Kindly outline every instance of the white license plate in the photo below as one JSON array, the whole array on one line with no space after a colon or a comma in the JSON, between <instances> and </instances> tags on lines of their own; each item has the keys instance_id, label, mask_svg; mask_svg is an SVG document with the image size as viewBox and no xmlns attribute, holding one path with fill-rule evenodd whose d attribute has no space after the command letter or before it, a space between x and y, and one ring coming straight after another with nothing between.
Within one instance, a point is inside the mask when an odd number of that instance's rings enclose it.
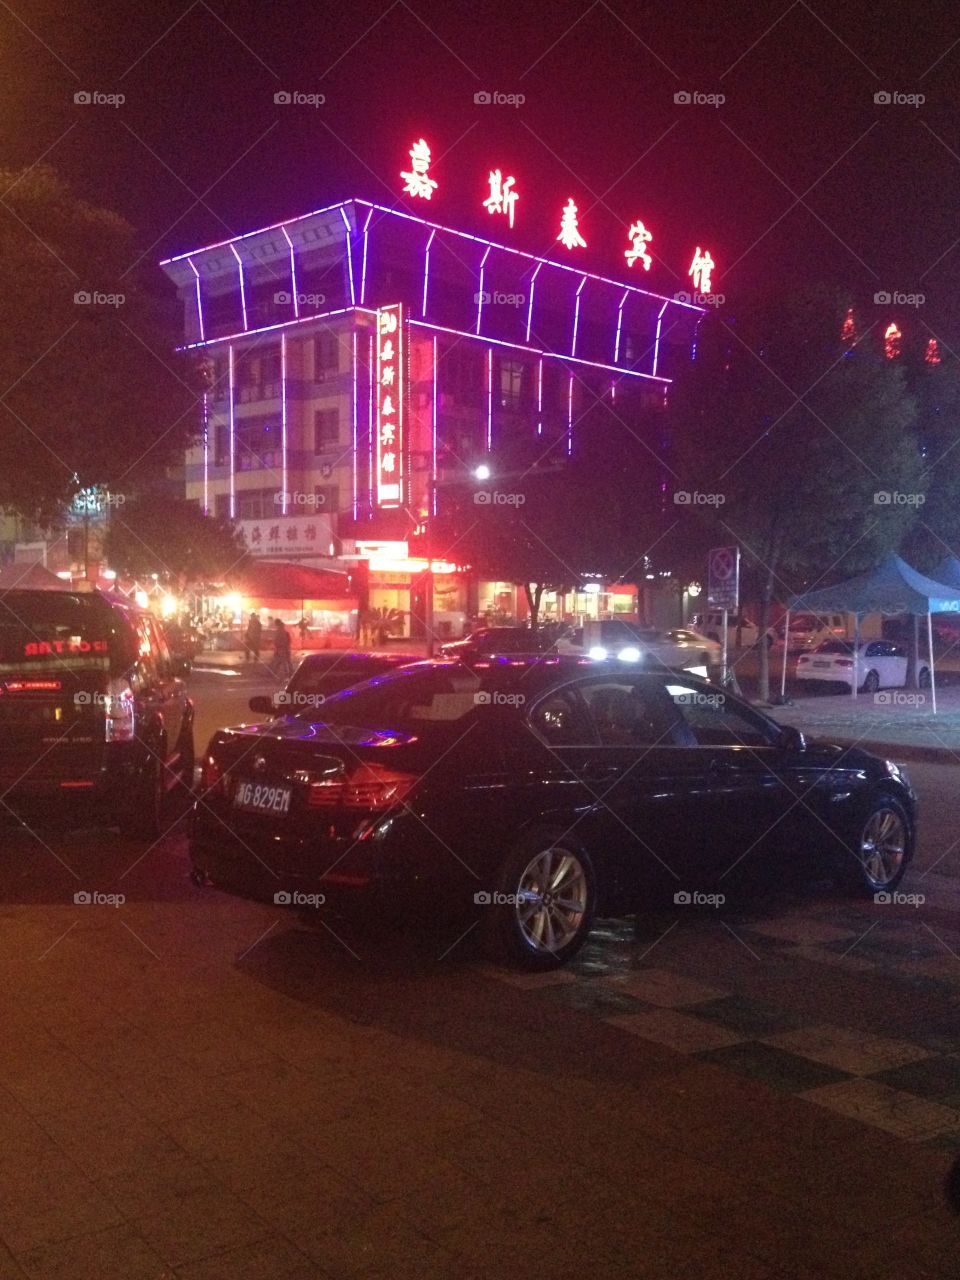
<instances>
[{"instance_id":1,"label":"white license plate","mask_svg":"<svg viewBox=\"0 0 960 1280\"><path fill-rule=\"evenodd\" d=\"M827 669L832 665L826 661L813 661L812 666L819 669Z\"/></svg>"},{"instance_id":2,"label":"white license plate","mask_svg":"<svg viewBox=\"0 0 960 1280\"><path fill-rule=\"evenodd\" d=\"M248 812L282 815L289 813L291 795L291 787L239 780L236 785L233 801L233 807Z\"/></svg>"}]
</instances>

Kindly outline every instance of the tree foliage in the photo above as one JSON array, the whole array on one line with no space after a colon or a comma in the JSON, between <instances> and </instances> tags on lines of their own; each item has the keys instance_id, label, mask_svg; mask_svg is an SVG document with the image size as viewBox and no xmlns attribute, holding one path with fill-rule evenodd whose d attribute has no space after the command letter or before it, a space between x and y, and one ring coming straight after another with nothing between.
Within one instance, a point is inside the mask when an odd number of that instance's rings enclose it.
<instances>
[{"instance_id":1,"label":"tree foliage","mask_svg":"<svg viewBox=\"0 0 960 1280\"><path fill-rule=\"evenodd\" d=\"M154 493L114 508L105 544L105 559L121 575L141 578L155 574L172 587L182 589L191 584L221 581L230 573L241 569L247 557L241 531L226 518L204 515L196 505L188 501Z\"/></svg>"},{"instance_id":2,"label":"tree foliage","mask_svg":"<svg viewBox=\"0 0 960 1280\"><path fill-rule=\"evenodd\" d=\"M196 392L186 386L171 354L177 334L174 306L153 278L154 264L150 260L142 273L151 288L142 283L133 229L117 214L79 200L51 169L39 166L20 174L0 171L0 184L5 192L0 217L0 291L4 300L0 349L0 505L41 521L52 520L79 489L103 485L115 493L131 493L145 476L158 474L181 454L196 425Z\"/></svg>"}]
</instances>

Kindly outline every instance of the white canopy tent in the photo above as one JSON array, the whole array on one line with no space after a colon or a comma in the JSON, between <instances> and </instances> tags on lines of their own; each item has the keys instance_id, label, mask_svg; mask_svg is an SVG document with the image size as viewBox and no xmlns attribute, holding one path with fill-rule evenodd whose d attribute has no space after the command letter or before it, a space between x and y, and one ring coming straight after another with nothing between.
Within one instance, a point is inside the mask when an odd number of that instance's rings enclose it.
<instances>
[{"instance_id":1,"label":"white canopy tent","mask_svg":"<svg viewBox=\"0 0 960 1280\"><path fill-rule=\"evenodd\" d=\"M859 646L859 625L861 616L870 613L893 615L903 613L926 614L932 712L936 715L936 689L931 614L940 612L960 613L960 584L950 585L925 577L896 555L891 555L876 568L835 585L795 596L789 601L786 620L781 693L785 695L790 613L800 611L818 614L835 611L854 613L856 621L855 646ZM960 579L960 562L954 561L956 575ZM857 682L854 678L851 696L857 696Z\"/></svg>"}]
</instances>

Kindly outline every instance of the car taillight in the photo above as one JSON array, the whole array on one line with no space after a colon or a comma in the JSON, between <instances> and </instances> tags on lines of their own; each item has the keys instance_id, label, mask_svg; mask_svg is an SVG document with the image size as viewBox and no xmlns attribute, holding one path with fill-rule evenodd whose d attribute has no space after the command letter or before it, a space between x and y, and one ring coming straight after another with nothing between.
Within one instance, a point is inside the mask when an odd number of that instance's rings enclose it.
<instances>
[{"instance_id":1,"label":"car taillight","mask_svg":"<svg viewBox=\"0 0 960 1280\"><path fill-rule=\"evenodd\" d=\"M380 811L401 802L408 794L418 780L417 775L396 771L378 764L364 764L356 767L346 774L310 784L307 801L309 807L331 807Z\"/></svg>"},{"instance_id":2,"label":"car taillight","mask_svg":"<svg viewBox=\"0 0 960 1280\"><path fill-rule=\"evenodd\" d=\"M223 771L220 765L212 755L206 755L203 760L201 770L201 782L204 790L208 791L215 787L221 780L223 776Z\"/></svg>"},{"instance_id":3,"label":"car taillight","mask_svg":"<svg viewBox=\"0 0 960 1280\"><path fill-rule=\"evenodd\" d=\"M115 679L110 681L104 700L105 714L105 742L131 742L135 736L135 699L131 687L127 681L120 679Z\"/></svg>"},{"instance_id":4,"label":"car taillight","mask_svg":"<svg viewBox=\"0 0 960 1280\"><path fill-rule=\"evenodd\" d=\"M840 659L835 659L835 665L839 667L846 668L853 667L854 664L852 659L838 658Z\"/></svg>"}]
</instances>

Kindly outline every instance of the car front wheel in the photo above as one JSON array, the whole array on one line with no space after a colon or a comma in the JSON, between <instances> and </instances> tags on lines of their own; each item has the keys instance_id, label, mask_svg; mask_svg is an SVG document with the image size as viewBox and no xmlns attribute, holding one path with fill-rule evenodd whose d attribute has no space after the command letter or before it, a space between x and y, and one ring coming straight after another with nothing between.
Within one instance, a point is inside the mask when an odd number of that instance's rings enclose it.
<instances>
[{"instance_id":1,"label":"car front wheel","mask_svg":"<svg viewBox=\"0 0 960 1280\"><path fill-rule=\"evenodd\" d=\"M906 810L900 802L892 797L882 796L875 801L864 818L858 834L849 849L843 868L842 876L846 889L859 896L871 896L878 893L891 891L899 885L912 858L914 838L912 822Z\"/></svg>"},{"instance_id":2,"label":"car front wheel","mask_svg":"<svg viewBox=\"0 0 960 1280\"><path fill-rule=\"evenodd\" d=\"M875 670L871 670L867 674L861 687L862 691L869 694L876 693L880 686L879 675Z\"/></svg>"},{"instance_id":3,"label":"car front wheel","mask_svg":"<svg viewBox=\"0 0 960 1280\"><path fill-rule=\"evenodd\" d=\"M579 951L587 937L595 911L596 879L590 858L578 844L567 836L555 837L544 831L519 842L502 866L497 890L482 907L481 924L487 953L492 959L532 970L546 970L562 965Z\"/></svg>"}]
</instances>

